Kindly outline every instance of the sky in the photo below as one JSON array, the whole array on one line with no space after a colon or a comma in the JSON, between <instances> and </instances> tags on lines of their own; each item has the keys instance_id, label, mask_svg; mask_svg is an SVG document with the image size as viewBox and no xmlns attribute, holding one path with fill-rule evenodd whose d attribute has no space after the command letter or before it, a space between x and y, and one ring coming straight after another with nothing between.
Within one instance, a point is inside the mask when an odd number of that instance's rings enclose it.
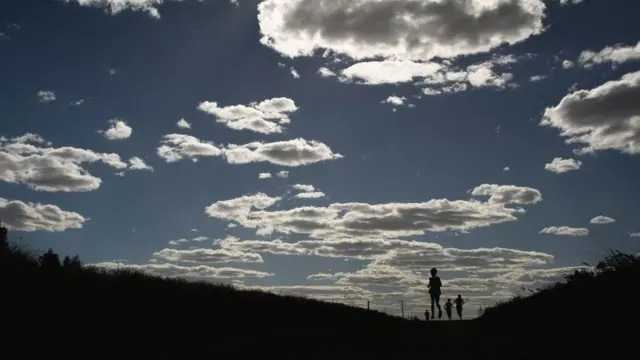
<instances>
[{"instance_id":1,"label":"sky","mask_svg":"<svg viewBox=\"0 0 640 360\"><path fill-rule=\"evenodd\" d=\"M562 279L563 275L605 257L608 247L636 253L640 250L638 185L640 174L640 24L635 20L640 4L632 0L237 0L6 0L0 3L0 216L15 243L34 249L52 248L62 255L79 255L85 263L108 268L127 266L160 275L233 284L240 288L257 289L366 306L396 314L403 299L406 313L422 314L428 299L428 271L436 266L443 281L443 299L460 294L467 300L467 315L475 316L477 309Z\"/></svg>"}]
</instances>

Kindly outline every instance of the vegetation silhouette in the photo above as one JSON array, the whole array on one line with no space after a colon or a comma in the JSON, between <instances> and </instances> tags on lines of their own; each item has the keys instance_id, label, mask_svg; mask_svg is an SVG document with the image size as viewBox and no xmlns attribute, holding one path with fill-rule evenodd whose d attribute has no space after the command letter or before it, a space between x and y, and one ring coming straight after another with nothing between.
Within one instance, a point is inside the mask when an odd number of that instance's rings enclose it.
<instances>
[{"instance_id":1,"label":"vegetation silhouette","mask_svg":"<svg viewBox=\"0 0 640 360\"><path fill-rule=\"evenodd\" d=\"M445 356L450 359L464 358L485 359L593 358L600 351L607 351L607 357L615 356L617 351L632 350L621 345L621 337L628 333L624 330L615 334L620 347L602 339L611 334L584 329L619 329L637 325L638 315L634 307L623 317L603 315L595 319L591 315L594 309L603 308L614 299L633 299L640 284L640 259L636 256L613 251L595 267L567 275L565 281L486 309L479 318L467 321L427 321L395 317L371 310L299 297L277 295L260 291L237 290L231 286L154 276L126 268L109 270L83 265L78 257L64 257L62 261L52 249L41 255L10 244L5 239L0 249L0 285L3 301L3 329L11 329L12 335L0 337L0 358L108 358L137 357L162 359L214 357L233 358L288 358L325 359L394 358L403 359L424 358L424 347L428 346L430 356ZM578 333L580 342L592 340L587 347L565 339ZM554 339L567 341L553 341L553 352L545 343Z\"/></svg>"}]
</instances>

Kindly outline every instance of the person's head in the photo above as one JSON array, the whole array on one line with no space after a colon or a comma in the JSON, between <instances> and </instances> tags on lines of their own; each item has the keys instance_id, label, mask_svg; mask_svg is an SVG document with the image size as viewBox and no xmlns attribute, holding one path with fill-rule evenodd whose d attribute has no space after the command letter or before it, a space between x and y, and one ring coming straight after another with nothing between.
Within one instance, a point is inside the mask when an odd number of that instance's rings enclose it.
<instances>
[{"instance_id":1,"label":"person's head","mask_svg":"<svg viewBox=\"0 0 640 360\"><path fill-rule=\"evenodd\" d=\"M460 293L459 295L458 293L457 298L460 299L461 297Z\"/></svg>"},{"instance_id":2,"label":"person's head","mask_svg":"<svg viewBox=\"0 0 640 360\"><path fill-rule=\"evenodd\" d=\"M434 277L437 275L437 270L436 268L432 268L430 271L431 276L435 276Z\"/></svg>"},{"instance_id":3,"label":"person's head","mask_svg":"<svg viewBox=\"0 0 640 360\"><path fill-rule=\"evenodd\" d=\"M451 298L450 298L446 300L448 301L446 302L450 303L451 302Z\"/></svg>"}]
</instances>

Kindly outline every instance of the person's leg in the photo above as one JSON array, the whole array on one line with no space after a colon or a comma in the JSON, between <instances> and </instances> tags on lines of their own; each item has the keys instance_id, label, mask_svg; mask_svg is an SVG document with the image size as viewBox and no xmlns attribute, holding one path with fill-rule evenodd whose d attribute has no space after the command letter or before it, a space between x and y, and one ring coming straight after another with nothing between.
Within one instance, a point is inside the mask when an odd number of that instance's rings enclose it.
<instances>
[{"instance_id":1,"label":"person's leg","mask_svg":"<svg viewBox=\"0 0 640 360\"><path fill-rule=\"evenodd\" d=\"M458 307L457 310L458 315L460 320L462 320L462 308Z\"/></svg>"},{"instance_id":2,"label":"person's leg","mask_svg":"<svg viewBox=\"0 0 640 360\"><path fill-rule=\"evenodd\" d=\"M434 319L435 317L435 299L434 295L432 295L430 296L431 300L431 318Z\"/></svg>"}]
</instances>

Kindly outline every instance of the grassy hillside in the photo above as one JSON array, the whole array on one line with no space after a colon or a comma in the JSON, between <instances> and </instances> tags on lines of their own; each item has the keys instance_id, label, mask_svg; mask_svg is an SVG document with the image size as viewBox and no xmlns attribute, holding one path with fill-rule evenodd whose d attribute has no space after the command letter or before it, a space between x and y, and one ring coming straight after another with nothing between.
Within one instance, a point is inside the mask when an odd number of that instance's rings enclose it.
<instances>
[{"instance_id":1,"label":"grassy hillside","mask_svg":"<svg viewBox=\"0 0 640 360\"><path fill-rule=\"evenodd\" d=\"M157 277L130 270L107 270L82 266L78 258L58 260L54 255L39 256L6 246L0 248L0 287L2 291L3 327L20 336L1 338L0 355L11 354L16 358L83 358L90 354L92 358L191 358L214 357L229 358L354 359L446 357L450 359L533 359L566 357L593 358L598 351L607 351L608 357L625 350L624 346L611 347L603 338L613 335L624 336L621 324L637 327L638 315L633 305L635 293L640 285L640 259L635 256L613 252L592 270L576 272L560 283L526 297L518 297L489 309L478 320L458 322L433 322L411 321L364 309L296 297L278 295L257 291L242 291L226 286ZM577 334L590 346L582 347L567 339ZM81 340L73 335L92 335Z\"/></svg>"}]
</instances>

